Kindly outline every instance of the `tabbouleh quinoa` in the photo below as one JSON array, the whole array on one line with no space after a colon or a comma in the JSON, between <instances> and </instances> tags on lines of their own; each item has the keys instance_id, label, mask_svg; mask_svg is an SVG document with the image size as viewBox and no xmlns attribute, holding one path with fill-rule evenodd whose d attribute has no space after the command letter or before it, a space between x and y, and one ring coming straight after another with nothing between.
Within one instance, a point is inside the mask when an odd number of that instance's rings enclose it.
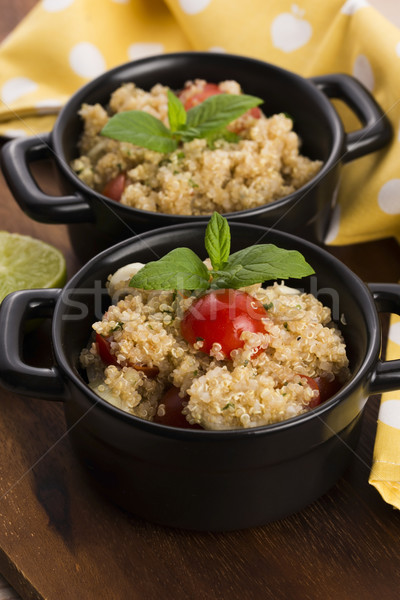
<instances>
[{"instance_id":1,"label":"tabbouleh quinoa","mask_svg":"<svg viewBox=\"0 0 400 600\"><path fill-rule=\"evenodd\" d=\"M80 156L72 161L72 167L82 181L90 187L121 202L125 205L143 210L182 215L208 215L215 211L225 213L258 207L290 194L312 179L321 168L322 162L308 158L300 153L300 139L294 131L291 118L282 113L267 117L258 109L249 111L232 122L227 128L239 136L238 141L233 142L222 139L215 140L211 148L206 139L197 138L180 144L175 151L165 154L127 143L105 138L100 133L112 115L126 111L137 110L144 111L159 119L168 127L167 87L157 83L149 92L136 87L134 83L125 83L112 94L108 106L83 104L79 113L83 121L83 133L79 143ZM181 97L185 102L201 96L207 83L199 79L185 85ZM236 81L224 81L218 84L219 93L242 94L240 86ZM116 195L105 190L118 180L120 189Z\"/></svg>"},{"instance_id":2,"label":"tabbouleh quinoa","mask_svg":"<svg viewBox=\"0 0 400 600\"><path fill-rule=\"evenodd\" d=\"M209 355L201 351L202 341L192 346L182 336L180 328L182 317L195 299L194 295L187 297L169 290L143 290L127 288L130 278L141 266L134 264L119 270L108 282L110 295L114 298L121 289L128 293L120 300L108 308L101 321L94 323L93 328L97 334L108 340L110 352L116 364L105 365L100 358L98 345L94 342L81 352L81 363L87 370L91 388L101 396L124 411L145 419L153 420L162 415L165 408L162 401L165 391L174 386L183 398L183 412L188 422L212 430L248 428L275 423L306 412L313 407L317 392L310 378L325 377L327 381L345 382L349 375L345 344L340 332L332 322L330 309L312 295L276 282L265 288L258 284L243 289L267 307L264 333L242 333L244 348L234 350L229 358L224 357L216 343ZM138 370L130 365L146 365L145 370ZM146 368L155 368L154 372L146 376Z\"/></svg>"}]
</instances>

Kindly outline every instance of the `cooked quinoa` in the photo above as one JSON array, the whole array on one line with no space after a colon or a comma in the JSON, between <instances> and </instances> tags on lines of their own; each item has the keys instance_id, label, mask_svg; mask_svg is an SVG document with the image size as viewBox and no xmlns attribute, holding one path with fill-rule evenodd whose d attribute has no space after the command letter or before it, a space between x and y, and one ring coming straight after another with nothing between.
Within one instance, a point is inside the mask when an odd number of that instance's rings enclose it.
<instances>
[{"instance_id":1,"label":"cooked quinoa","mask_svg":"<svg viewBox=\"0 0 400 600\"><path fill-rule=\"evenodd\" d=\"M181 144L175 152L165 154L103 137L100 132L111 116L119 112L133 110L143 110L158 118L168 127L167 87L157 83L149 92L136 87L134 83L125 83L113 93L108 106L83 104L79 113L83 121L83 133L79 143L80 157L72 161L72 168L83 182L99 192L103 192L106 184L123 172L126 178L124 190L120 199L122 204L140 209L170 214L193 215L207 215L215 211L222 213L237 211L261 206L292 193L313 178L321 168L322 163L317 160L311 160L300 153L300 139L293 129L292 120L284 114L277 114L267 118L261 112L258 119L250 111L230 124L228 128L240 136L239 142L229 142L223 139L217 140L211 148L205 139L197 139ZM186 83L184 90L186 98L201 91L206 83L203 79ZM241 94L240 85L234 81L225 81L218 84L222 92L230 94Z\"/></svg>"},{"instance_id":2,"label":"cooked quinoa","mask_svg":"<svg viewBox=\"0 0 400 600\"><path fill-rule=\"evenodd\" d=\"M129 291L123 298L110 306L101 320L93 324L94 331L109 340L112 354L119 366L102 364L96 342L91 343L81 354L81 364L87 371L90 385L95 392L124 411L151 421L156 414L163 415L162 396L172 386L179 388L181 396L186 399L183 411L189 423L197 424L206 429L217 430L254 427L279 422L309 411L316 393L303 376L314 378L321 376L345 382L349 375L345 344L340 332L332 322L330 310L312 295L277 283L265 288L257 285L244 289L268 308L268 316L264 319L265 333L243 333L244 347L232 352L230 358L223 357L215 343L210 356L201 351L201 342L192 346L183 339L180 330L181 318L196 296L185 297L173 291L145 291L128 288L128 282L139 266L133 265L134 271L124 267L109 283L109 292L114 299L122 290ZM130 365L145 365L147 369L156 367L157 376L147 376L145 371L137 370ZM254 349L264 349L253 358Z\"/></svg>"}]
</instances>

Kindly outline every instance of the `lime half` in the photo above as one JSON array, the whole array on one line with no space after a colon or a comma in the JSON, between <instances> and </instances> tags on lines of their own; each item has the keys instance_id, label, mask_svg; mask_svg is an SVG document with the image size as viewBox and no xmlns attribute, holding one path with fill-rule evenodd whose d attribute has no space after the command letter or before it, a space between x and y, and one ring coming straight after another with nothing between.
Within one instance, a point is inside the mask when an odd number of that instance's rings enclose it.
<instances>
[{"instance_id":1,"label":"lime half","mask_svg":"<svg viewBox=\"0 0 400 600\"><path fill-rule=\"evenodd\" d=\"M24 235L0 231L0 303L8 293L22 289L62 287L66 281L66 265L64 257L58 249L40 240Z\"/></svg>"}]
</instances>

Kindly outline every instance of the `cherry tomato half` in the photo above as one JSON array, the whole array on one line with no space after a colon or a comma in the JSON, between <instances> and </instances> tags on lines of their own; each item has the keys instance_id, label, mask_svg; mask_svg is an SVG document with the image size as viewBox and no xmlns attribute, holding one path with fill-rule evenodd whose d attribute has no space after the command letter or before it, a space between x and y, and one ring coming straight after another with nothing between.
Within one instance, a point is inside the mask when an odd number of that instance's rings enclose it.
<instances>
[{"instance_id":1,"label":"cherry tomato half","mask_svg":"<svg viewBox=\"0 0 400 600\"><path fill-rule=\"evenodd\" d=\"M311 408L315 407L324 402L334 395L342 386L339 380L335 377L332 381L326 377L321 376L314 378L308 376L302 375L301 377L307 380L307 382L313 390L318 390L318 395L315 396L310 403L309 406Z\"/></svg>"},{"instance_id":2,"label":"cherry tomato half","mask_svg":"<svg viewBox=\"0 0 400 600\"><path fill-rule=\"evenodd\" d=\"M308 405L311 409L317 406L321 403L321 397L320 390L318 384L316 380L309 376L303 375L301 375L301 378L306 380L308 385L310 386L313 391L317 391L319 393L314 395L312 399Z\"/></svg>"},{"instance_id":3,"label":"cherry tomato half","mask_svg":"<svg viewBox=\"0 0 400 600\"><path fill-rule=\"evenodd\" d=\"M111 352L110 347L110 343L108 339L97 333L96 334L96 343L99 355L104 364L109 365L113 365L118 367L120 366L115 356Z\"/></svg>"},{"instance_id":4,"label":"cherry tomato half","mask_svg":"<svg viewBox=\"0 0 400 600\"><path fill-rule=\"evenodd\" d=\"M110 343L108 339L96 333L96 343L99 354L101 359L104 364L109 365L113 365L117 367L121 367L116 358L111 352L110 347ZM137 370L142 372L149 378L155 378L159 372L159 368L156 366L149 366L141 363L133 364L129 363L131 367Z\"/></svg>"},{"instance_id":5,"label":"cherry tomato half","mask_svg":"<svg viewBox=\"0 0 400 600\"><path fill-rule=\"evenodd\" d=\"M190 424L182 413L184 402L189 401L189 396L180 397L178 388L173 386L168 389L160 401L165 407L165 414L161 416L156 414L154 418L154 422L175 427L195 429L203 429L198 425L194 425Z\"/></svg>"},{"instance_id":6,"label":"cherry tomato half","mask_svg":"<svg viewBox=\"0 0 400 600\"><path fill-rule=\"evenodd\" d=\"M343 384L335 377L332 381L326 377L321 376L314 378L318 386L320 391L321 403L324 402L334 395L335 393L339 391Z\"/></svg>"},{"instance_id":7,"label":"cherry tomato half","mask_svg":"<svg viewBox=\"0 0 400 600\"><path fill-rule=\"evenodd\" d=\"M250 115L254 118L257 119L261 118L262 113L259 107L258 108L257 106L252 108L247 111L249 115Z\"/></svg>"},{"instance_id":8,"label":"cherry tomato half","mask_svg":"<svg viewBox=\"0 0 400 600\"><path fill-rule=\"evenodd\" d=\"M119 202L121 198L123 192L125 188L126 180L126 175L123 171L115 177L109 181L107 183L103 189L102 194L115 201Z\"/></svg>"},{"instance_id":9,"label":"cherry tomato half","mask_svg":"<svg viewBox=\"0 0 400 600\"><path fill-rule=\"evenodd\" d=\"M218 85L213 83L206 83L201 91L195 94L190 96L185 100L183 101L185 110L187 111L191 108L201 103L208 98L214 95L223 94ZM180 95L184 100L187 90L183 90Z\"/></svg>"},{"instance_id":10,"label":"cherry tomato half","mask_svg":"<svg viewBox=\"0 0 400 600\"><path fill-rule=\"evenodd\" d=\"M142 372L149 378L151 379L156 377L157 376L159 372L159 368L156 366L151 366L140 363L135 363L137 364L129 364L136 370Z\"/></svg>"},{"instance_id":11,"label":"cherry tomato half","mask_svg":"<svg viewBox=\"0 0 400 600\"><path fill-rule=\"evenodd\" d=\"M222 353L228 357L233 350L243 347L244 342L241 338L241 334L246 331L257 333L265 333L265 328L262 319L267 317L268 313L262 304L252 296L242 291L231 289L222 289L209 292L195 300L185 314L181 322L181 332L184 339L193 345L199 340L203 341L202 352L209 353L214 343L220 344Z\"/></svg>"}]
</instances>

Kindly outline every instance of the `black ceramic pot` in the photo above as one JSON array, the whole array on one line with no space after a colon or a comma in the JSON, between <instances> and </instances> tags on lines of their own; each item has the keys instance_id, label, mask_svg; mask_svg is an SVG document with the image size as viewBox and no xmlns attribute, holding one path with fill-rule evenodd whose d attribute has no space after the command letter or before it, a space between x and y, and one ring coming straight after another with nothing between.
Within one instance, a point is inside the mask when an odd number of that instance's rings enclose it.
<instances>
[{"instance_id":1,"label":"black ceramic pot","mask_svg":"<svg viewBox=\"0 0 400 600\"><path fill-rule=\"evenodd\" d=\"M391 138L391 125L368 91L354 78L343 74L329 75L307 79L262 61L233 55L188 52L156 56L122 65L98 77L75 93L61 112L51 134L24 139L16 139L5 145L2 152L2 167L10 189L23 210L33 219L47 223L69 224L73 244L82 256L93 255L99 249L140 232L163 226L201 221L201 217L183 216L150 212L121 205L101 195L82 183L69 166L72 159L78 155L77 144L82 128L78 110L83 102L107 104L111 93L124 82L132 81L140 87L150 89L157 81L179 90L187 79L203 78L214 83L228 78L237 80L245 92L265 99L263 110L268 115L285 111L293 117L295 129L302 141L302 153L313 159L322 160L324 164L320 172L305 186L288 196L261 207L227 214L227 219L253 223L295 233L311 239L322 241L326 232L334 202L342 164L382 148ZM42 192L30 174L30 163L46 157L55 161L66 196L52 197ZM359 130L346 135L341 121L329 98L339 98L356 113L363 125Z\"/></svg>"},{"instance_id":2,"label":"black ceramic pot","mask_svg":"<svg viewBox=\"0 0 400 600\"><path fill-rule=\"evenodd\" d=\"M77 455L102 491L116 503L134 514L157 523L189 529L222 531L258 526L298 511L328 490L340 477L353 455L359 436L360 419L369 394L400 388L400 361L384 362L379 361L380 333L378 311L400 313L400 286L379 284L368 287L337 259L315 245L288 234L246 224L231 223L232 250L236 251L251 244L269 242L285 248L300 250L317 274L303 280L288 282L314 294L331 307L334 318L338 320L346 341L352 378L336 395L307 414L273 425L244 430L216 431L179 429L141 420L112 406L91 391L79 366L79 355L89 338L92 322L100 318L110 301L103 285L108 275L129 262L152 260L178 246L187 246L204 256L205 222L165 228L126 240L105 251L85 265L62 290L30 290L13 293L4 299L0 312L0 379L4 387L29 396L64 401L66 422ZM27 366L21 357L20 338L26 318L52 317L52 341L56 363L50 369Z\"/></svg>"}]
</instances>

